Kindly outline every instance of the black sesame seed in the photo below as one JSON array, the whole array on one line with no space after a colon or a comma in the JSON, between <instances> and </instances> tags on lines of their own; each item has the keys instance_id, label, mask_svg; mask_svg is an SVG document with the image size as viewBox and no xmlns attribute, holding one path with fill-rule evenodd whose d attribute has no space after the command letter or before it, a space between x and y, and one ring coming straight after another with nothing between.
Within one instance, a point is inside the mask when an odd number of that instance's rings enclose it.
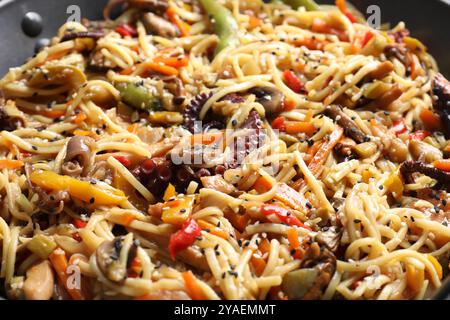
<instances>
[{"instance_id":1,"label":"black sesame seed","mask_svg":"<svg viewBox=\"0 0 450 320\"><path fill-rule=\"evenodd\" d=\"M89 201L90 204L94 204L95 200L94 196L93 198L92 196Z\"/></svg>"},{"instance_id":2,"label":"black sesame seed","mask_svg":"<svg viewBox=\"0 0 450 320\"><path fill-rule=\"evenodd\" d=\"M361 220L359 219L354 219L354 223L357 224L361 223Z\"/></svg>"}]
</instances>

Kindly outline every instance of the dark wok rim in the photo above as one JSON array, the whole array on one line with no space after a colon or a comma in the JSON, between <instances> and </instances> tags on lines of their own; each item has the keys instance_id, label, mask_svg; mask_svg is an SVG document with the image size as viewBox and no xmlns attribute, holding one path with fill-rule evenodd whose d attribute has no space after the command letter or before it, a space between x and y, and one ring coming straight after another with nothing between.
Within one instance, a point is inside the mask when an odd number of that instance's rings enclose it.
<instances>
[{"instance_id":1,"label":"dark wok rim","mask_svg":"<svg viewBox=\"0 0 450 320\"><path fill-rule=\"evenodd\" d=\"M449 275L441 287L431 299L438 300L450 299L450 275ZM0 0L0 10L11 4L15 2L17 0ZM4 283L3 279L0 279L0 300L7 300L3 297L7 296L5 295L3 282ZM434 1L440 2L449 7L450 9L450 0L436 0ZM5 48L1 48L1 50L5 50ZM12 48L14 50L18 48ZM73 2L76 3L76 1Z\"/></svg>"}]
</instances>

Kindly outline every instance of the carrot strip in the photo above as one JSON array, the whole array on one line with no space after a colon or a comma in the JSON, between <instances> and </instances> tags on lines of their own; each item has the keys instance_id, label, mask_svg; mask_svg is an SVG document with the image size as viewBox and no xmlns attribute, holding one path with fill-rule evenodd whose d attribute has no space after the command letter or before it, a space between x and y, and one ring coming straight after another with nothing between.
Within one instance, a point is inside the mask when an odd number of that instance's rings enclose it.
<instances>
[{"instance_id":1,"label":"carrot strip","mask_svg":"<svg viewBox=\"0 0 450 320\"><path fill-rule=\"evenodd\" d=\"M228 233L210 223L203 220L198 220L197 222L199 226L203 229L207 229L211 232L210 233L226 240L227 240L229 236Z\"/></svg>"},{"instance_id":2,"label":"carrot strip","mask_svg":"<svg viewBox=\"0 0 450 320\"><path fill-rule=\"evenodd\" d=\"M443 171L450 172L450 159L445 159L447 160L438 160L433 163L435 167L436 168Z\"/></svg>"},{"instance_id":3,"label":"carrot strip","mask_svg":"<svg viewBox=\"0 0 450 320\"><path fill-rule=\"evenodd\" d=\"M175 57L164 57L160 56L155 58L153 61L156 63L161 63L167 66L174 67L172 68L177 68L186 67L189 63L189 59L187 55L186 54L183 58Z\"/></svg>"},{"instance_id":4,"label":"carrot strip","mask_svg":"<svg viewBox=\"0 0 450 320\"><path fill-rule=\"evenodd\" d=\"M317 130L313 124L309 122L291 121L286 121L285 124L285 129L286 133L291 134L305 133L309 136L312 136L315 132Z\"/></svg>"},{"instance_id":5,"label":"carrot strip","mask_svg":"<svg viewBox=\"0 0 450 320\"><path fill-rule=\"evenodd\" d=\"M78 113L73 121L74 123L78 125L80 124L87 119L87 115L85 113L81 112L79 113Z\"/></svg>"},{"instance_id":6,"label":"carrot strip","mask_svg":"<svg viewBox=\"0 0 450 320\"><path fill-rule=\"evenodd\" d=\"M185 283L186 288L187 292L192 299L195 300L205 300L206 298L201 288L198 284L198 281L192 273L191 271L186 271L188 272L182 272L182 276Z\"/></svg>"},{"instance_id":7,"label":"carrot strip","mask_svg":"<svg viewBox=\"0 0 450 320\"><path fill-rule=\"evenodd\" d=\"M174 9L172 8L174 7L170 7L166 12L167 15L170 21L177 26L180 31L182 36L185 37L189 35L190 33L190 25L185 22L176 14Z\"/></svg>"},{"instance_id":8,"label":"carrot strip","mask_svg":"<svg viewBox=\"0 0 450 320\"><path fill-rule=\"evenodd\" d=\"M180 72L176 69L172 67L159 63L148 61L149 62L144 62L145 69L149 69L156 72L166 75L171 76L177 76L179 73Z\"/></svg>"},{"instance_id":9,"label":"carrot strip","mask_svg":"<svg viewBox=\"0 0 450 320\"><path fill-rule=\"evenodd\" d=\"M66 272L68 266L68 262L64 250L57 248L50 254L49 259L52 265L55 270L60 281L63 285L71 297L75 300L85 300L84 296L80 289L74 288L68 285L68 276Z\"/></svg>"}]
</instances>

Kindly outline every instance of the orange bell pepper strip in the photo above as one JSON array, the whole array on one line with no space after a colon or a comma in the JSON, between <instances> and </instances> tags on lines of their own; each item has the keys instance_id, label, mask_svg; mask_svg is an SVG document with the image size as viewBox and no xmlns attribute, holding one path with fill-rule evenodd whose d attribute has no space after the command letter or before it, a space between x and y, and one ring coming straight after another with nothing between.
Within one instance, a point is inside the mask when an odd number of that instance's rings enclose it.
<instances>
[{"instance_id":1,"label":"orange bell pepper strip","mask_svg":"<svg viewBox=\"0 0 450 320\"><path fill-rule=\"evenodd\" d=\"M111 187L107 189L102 189L88 182L83 181L67 176L60 175L51 171L35 171L30 176L31 182L45 189L56 190L66 190L71 196L87 203L98 205L118 205L126 201L125 194L120 190Z\"/></svg>"},{"instance_id":2,"label":"orange bell pepper strip","mask_svg":"<svg viewBox=\"0 0 450 320\"><path fill-rule=\"evenodd\" d=\"M169 76L176 76L180 73L179 72L178 70L170 66L165 65L161 63L157 63L152 61L146 61L148 62L144 62L145 69L160 73L161 74Z\"/></svg>"},{"instance_id":3,"label":"orange bell pepper strip","mask_svg":"<svg viewBox=\"0 0 450 320\"><path fill-rule=\"evenodd\" d=\"M201 229L205 230L205 229L209 230L211 234L215 235L223 239L227 240L229 236L229 234L216 226L204 220L198 220L197 222Z\"/></svg>"},{"instance_id":4,"label":"orange bell pepper strip","mask_svg":"<svg viewBox=\"0 0 450 320\"><path fill-rule=\"evenodd\" d=\"M161 63L167 66L169 66L177 69L182 67L186 67L189 63L189 59L187 55L183 56L185 57L165 57L161 56L157 57L153 60L156 63Z\"/></svg>"},{"instance_id":5,"label":"orange bell pepper strip","mask_svg":"<svg viewBox=\"0 0 450 320\"><path fill-rule=\"evenodd\" d=\"M440 130L442 127L442 123L440 117L430 109L425 109L420 113L420 117L424 124L428 129L435 130Z\"/></svg>"},{"instance_id":6,"label":"orange bell pepper strip","mask_svg":"<svg viewBox=\"0 0 450 320\"><path fill-rule=\"evenodd\" d=\"M0 170L3 169L11 169L11 170L15 169L19 169L23 167L24 166L24 162L20 160L15 160L3 159L1 160L0 161Z\"/></svg>"}]
</instances>

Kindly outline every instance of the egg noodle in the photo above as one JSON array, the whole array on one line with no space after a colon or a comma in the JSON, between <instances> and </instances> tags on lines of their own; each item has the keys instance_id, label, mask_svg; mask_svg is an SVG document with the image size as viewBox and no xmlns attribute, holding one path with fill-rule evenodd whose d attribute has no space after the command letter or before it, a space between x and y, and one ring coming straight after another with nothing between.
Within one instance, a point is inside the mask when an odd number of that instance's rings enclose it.
<instances>
[{"instance_id":1,"label":"egg noodle","mask_svg":"<svg viewBox=\"0 0 450 320\"><path fill-rule=\"evenodd\" d=\"M403 22L388 31L371 28L346 2L337 1L337 6L317 6L309 1L292 6L279 1L268 3L258 0L226 0L143 1L110 1L103 21L67 22L47 46L21 66L10 70L0 82L0 232L1 272L8 298L17 299L425 299L437 291L449 268L450 237L449 218L449 141L446 137L446 111L435 107L441 97L432 91L439 76L436 64L423 44L410 36ZM208 149L215 154L206 161L189 163L190 158ZM239 149L233 144L241 135L246 142ZM124 12L114 20L110 16L119 6ZM182 164L175 161L182 151L187 156Z\"/></svg>"}]
</instances>

